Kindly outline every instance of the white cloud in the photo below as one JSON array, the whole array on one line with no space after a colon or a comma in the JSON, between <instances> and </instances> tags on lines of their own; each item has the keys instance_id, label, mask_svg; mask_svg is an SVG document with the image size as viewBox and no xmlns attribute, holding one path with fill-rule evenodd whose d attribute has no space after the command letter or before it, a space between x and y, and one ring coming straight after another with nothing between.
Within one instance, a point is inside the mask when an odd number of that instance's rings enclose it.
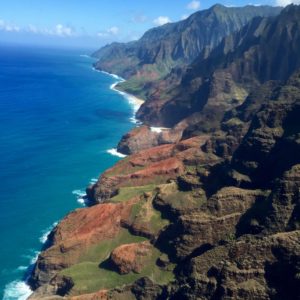
<instances>
[{"instance_id":1,"label":"white cloud","mask_svg":"<svg viewBox=\"0 0 300 300\"><path fill-rule=\"evenodd\" d=\"M39 29L35 26L31 24L29 25L28 26L27 31L31 32L32 33L39 33Z\"/></svg>"},{"instance_id":2,"label":"white cloud","mask_svg":"<svg viewBox=\"0 0 300 300\"><path fill-rule=\"evenodd\" d=\"M293 3L294 4L300 4L300 0L292 0L294 1L288 0L276 0L276 5L279 6L286 6Z\"/></svg>"},{"instance_id":3,"label":"white cloud","mask_svg":"<svg viewBox=\"0 0 300 300\"><path fill-rule=\"evenodd\" d=\"M181 16L181 20L184 20L188 18L190 16L187 14L185 14Z\"/></svg>"},{"instance_id":4,"label":"white cloud","mask_svg":"<svg viewBox=\"0 0 300 300\"><path fill-rule=\"evenodd\" d=\"M57 24L55 27L54 32L53 30L54 35L63 36L70 36L74 35L73 31L71 27L65 26L61 24Z\"/></svg>"},{"instance_id":5,"label":"white cloud","mask_svg":"<svg viewBox=\"0 0 300 300\"><path fill-rule=\"evenodd\" d=\"M106 37L114 35L116 35L119 33L120 29L117 26L113 26L107 29L108 30L98 32L97 35L99 37Z\"/></svg>"},{"instance_id":6,"label":"white cloud","mask_svg":"<svg viewBox=\"0 0 300 300\"><path fill-rule=\"evenodd\" d=\"M119 33L119 28L115 26L112 27L107 30L107 32L110 34L115 35Z\"/></svg>"},{"instance_id":7,"label":"white cloud","mask_svg":"<svg viewBox=\"0 0 300 300\"><path fill-rule=\"evenodd\" d=\"M60 24L55 25L53 28L39 28L34 25L30 24L28 26L20 27L14 24L6 22L6 21L0 19L0 29L1 31L12 32L25 32L34 34L49 35L53 35L63 37L75 36L75 32L71 27Z\"/></svg>"},{"instance_id":8,"label":"white cloud","mask_svg":"<svg viewBox=\"0 0 300 300\"><path fill-rule=\"evenodd\" d=\"M158 26L165 25L163 24L169 23L171 22L170 18L166 16L159 16L159 17L153 20L153 23Z\"/></svg>"},{"instance_id":9,"label":"white cloud","mask_svg":"<svg viewBox=\"0 0 300 300\"><path fill-rule=\"evenodd\" d=\"M9 23L3 20L0 20L0 30L8 32L19 32L21 30L20 27L14 24Z\"/></svg>"},{"instance_id":10,"label":"white cloud","mask_svg":"<svg viewBox=\"0 0 300 300\"><path fill-rule=\"evenodd\" d=\"M188 2L187 9L194 10L198 10L200 7L200 1L193 0L193 2L192 0L189 4Z\"/></svg>"}]
</instances>

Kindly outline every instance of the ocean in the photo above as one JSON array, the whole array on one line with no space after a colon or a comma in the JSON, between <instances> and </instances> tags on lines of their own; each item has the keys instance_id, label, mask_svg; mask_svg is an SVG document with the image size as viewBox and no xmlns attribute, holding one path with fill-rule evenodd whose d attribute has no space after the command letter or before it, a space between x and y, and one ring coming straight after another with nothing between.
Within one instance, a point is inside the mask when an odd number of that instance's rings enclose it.
<instances>
[{"instance_id":1,"label":"ocean","mask_svg":"<svg viewBox=\"0 0 300 300\"><path fill-rule=\"evenodd\" d=\"M92 68L93 59L88 56L88 51L37 48L9 46L1 46L0 52L0 214L1 247L0 252L0 288L4 300L26 299L30 292L24 281L28 273L28 268L35 260L53 226L70 211L84 206L82 197L86 186L95 181L103 171L117 162L120 158L114 149L122 135L133 127L132 117L135 109L125 96L113 90L113 84L120 79L97 71Z\"/></svg>"}]
</instances>

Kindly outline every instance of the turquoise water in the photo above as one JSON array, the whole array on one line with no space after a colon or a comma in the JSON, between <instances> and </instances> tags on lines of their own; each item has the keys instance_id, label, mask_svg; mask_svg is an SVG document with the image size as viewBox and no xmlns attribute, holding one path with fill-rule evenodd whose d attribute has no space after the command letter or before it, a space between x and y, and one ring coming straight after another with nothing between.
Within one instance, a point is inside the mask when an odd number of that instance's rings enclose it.
<instances>
[{"instance_id":1,"label":"turquoise water","mask_svg":"<svg viewBox=\"0 0 300 300\"><path fill-rule=\"evenodd\" d=\"M111 84L117 81L114 77L92 70L92 59L82 55L86 52L65 50L3 47L0 50L0 203L0 233L1 237L0 260L0 287L5 300L24 299L29 289L22 283L28 266L34 259L41 248L47 234L53 223L59 220L70 211L83 205L78 198L88 184L99 176L101 172L115 163L119 158L108 153L107 150L115 147L121 136L133 126L130 120L134 110L123 96L110 89Z\"/></svg>"}]
</instances>

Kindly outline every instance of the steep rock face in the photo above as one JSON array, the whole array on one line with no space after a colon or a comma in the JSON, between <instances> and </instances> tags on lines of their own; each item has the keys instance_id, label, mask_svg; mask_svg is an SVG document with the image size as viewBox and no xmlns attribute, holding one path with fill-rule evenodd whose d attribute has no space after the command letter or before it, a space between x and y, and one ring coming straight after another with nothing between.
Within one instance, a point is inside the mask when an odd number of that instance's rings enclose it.
<instances>
[{"instance_id":1,"label":"steep rock face","mask_svg":"<svg viewBox=\"0 0 300 300\"><path fill-rule=\"evenodd\" d=\"M92 202L97 203L104 201L114 195L116 195L119 188L126 185L135 186L146 185L158 181L161 183L167 182L168 180L177 178L180 174L184 173L184 165L190 158L193 162L196 153L205 160L215 160L214 156L207 157L200 148L208 138L208 136L201 136L193 138L189 140L180 142L176 144L163 145L141 151L116 164L116 166L102 174L100 180L94 185L87 189L87 193Z\"/></svg>"},{"instance_id":2,"label":"steep rock face","mask_svg":"<svg viewBox=\"0 0 300 300\"><path fill-rule=\"evenodd\" d=\"M169 93L169 97L164 97L163 101L157 102L157 98L150 99L144 103L137 114L138 118L145 122L162 126L171 127L198 111L198 127L204 132L218 127L225 111L233 108L242 102L249 93L265 82L271 80L287 80L291 74L300 67L300 61L298 53L300 46L300 9L296 6L290 6L283 10L280 16L266 19L262 18L255 18L238 32L224 38L222 42L206 57L201 56L190 65L176 89ZM152 110L156 111L149 114Z\"/></svg>"},{"instance_id":3,"label":"steep rock face","mask_svg":"<svg viewBox=\"0 0 300 300\"><path fill-rule=\"evenodd\" d=\"M279 101L270 103L257 114L254 118L249 131L238 149L234 155L233 160L233 167L241 173L249 176L258 184L263 186L271 179L279 176L294 164L299 163L299 157L297 154L299 150L299 145L297 137L297 126L298 121L296 120L300 107L298 102L292 104Z\"/></svg>"},{"instance_id":4,"label":"steep rock face","mask_svg":"<svg viewBox=\"0 0 300 300\"><path fill-rule=\"evenodd\" d=\"M182 131L177 129L161 129L155 130L143 125L144 126L137 127L130 131L130 132L123 136L117 147L118 151L127 155L136 153L140 151L160 145L167 144L172 144L180 141Z\"/></svg>"},{"instance_id":5,"label":"steep rock face","mask_svg":"<svg viewBox=\"0 0 300 300\"><path fill-rule=\"evenodd\" d=\"M190 63L199 55L202 50L207 49L206 52L218 44L222 38L239 29L247 23L254 17L259 16L270 16L277 15L282 9L265 6L256 7L252 6L230 8L218 4L207 10L199 11L192 15L188 19L175 23L168 24L150 30L145 33L142 38L137 41L124 44L120 43L115 43L105 46L93 55L99 59L95 68L119 75L129 80L119 86L128 92L142 96L145 91L147 82L151 82L169 73L173 67Z\"/></svg>"},{"instance_id":6,"label":"steep rock face","mask_svg":"<svg viewBox=\"0 0 300 300\"><path fill-rule=\"evenodd\" d=\"M204 195L199 199L199 194L194 195L198 198L197 206L190 210L183 210L184 206L181 204L177 209L175 200L176 196L191 202L192 200L184 197L184 195L172 194L158 194L156 204L163 209L171 210L175 216L174 225L170 225L169 230L176 232L176 238L170 238L168 247L172 254L172 257L182 260L194 252L217 245L221 241L225 241L236 234L236 227L240 220L249 208L253 206L256 201L263 201L266 197L267 193L259 190L248 190L231 187L227 187L218 191L217 193L206 200ZM188 208L191 208L191 204L189 204Z\"/></svg>"},{"instance_id":7,"label":"steep rock face","mask_svg":"<svg viewBox=\"0 0 300 300\"><path fill-rule=\"evenodd\" d=\"M263 238L246 238L232 242L230 244L218 247L208 251L202 255L192 259L188 265L183 266L180 278L182 278L181 287L178 292L174 295L174 299L196 299L201 296L204 299L218 299L222 298L233 299L281 299L281 297L288 299L297 299L299 291L299 280L297 275L299 271L299 231L283 233Z\"/></svg>"},{"instance_id":8,"label":"steep rock face","mask_svg":"<svg viewBox=\"0 0 300 300\"><path fill-rule=\"evenodd\" d=\"M121 231L121 222L122 218L128 218L133 202L125 204L105 204L86 209L80 209L70 214L64 219L60 223L51 234L51 240L52 246L40 254L34 270L31 276L30 281L31 286L35 289L42 285L47 284L53 278L59 271L68 267L76 263L89 247L96 244L100 241L113 239Z\"/></svg>"}]
</instances>

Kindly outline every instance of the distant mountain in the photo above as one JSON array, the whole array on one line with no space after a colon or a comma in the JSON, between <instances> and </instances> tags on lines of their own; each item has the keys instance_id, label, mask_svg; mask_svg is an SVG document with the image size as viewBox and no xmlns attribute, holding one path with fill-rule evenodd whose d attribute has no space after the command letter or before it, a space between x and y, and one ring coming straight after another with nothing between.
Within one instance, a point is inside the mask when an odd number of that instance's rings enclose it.
<instances>
[{"instance_id":1,"label":"distant mountain","mask_svg":"<svg viewBox=\"0 0 300 300\"><path fill-rule=\"evenodd\" d=\"M217 4L209 9L201 11L195 13L185 20L179 22L167 24L147 31L138 41L127 43L113 43L102 48L92 55L100 60L96 64L97 69L104 70L121 76L129 80L120 86L127 91L135 94L144 96L144 87L146 83L162 77L168 74L173 67L190 64L205 48L205 53L209 53L224 37L240 29L253 18L259 16L263 17L276 15L280 12L281 8L277 7L263 6L227 7Z\"/></svg>"},{"instance_id":2,"label":"distant mountain","mask_svg":"<svg viewBox=\"0 0 300 300\"><path fill-rule=\"evenodd\" d=\"M265 82L271 80L286 80L300 65L300 7L292 5L282 11L279 16L266 18L257 17L247 24L241 30L226 37L211 52L207 57L202 52L199 56L187 69L184 74L180 74L181 80L177 81L177 87L171 86L172 93L166 91L160 99L158 94L151 98L143 105L138 113L138 118L147 123L171 127L193 114L193 123L197 119L198 129L205 131L214 129L222 118L225 111L243 102L248 94ZM171 85L165 83L165 87Z\"/></svg>"}]
</instances>

